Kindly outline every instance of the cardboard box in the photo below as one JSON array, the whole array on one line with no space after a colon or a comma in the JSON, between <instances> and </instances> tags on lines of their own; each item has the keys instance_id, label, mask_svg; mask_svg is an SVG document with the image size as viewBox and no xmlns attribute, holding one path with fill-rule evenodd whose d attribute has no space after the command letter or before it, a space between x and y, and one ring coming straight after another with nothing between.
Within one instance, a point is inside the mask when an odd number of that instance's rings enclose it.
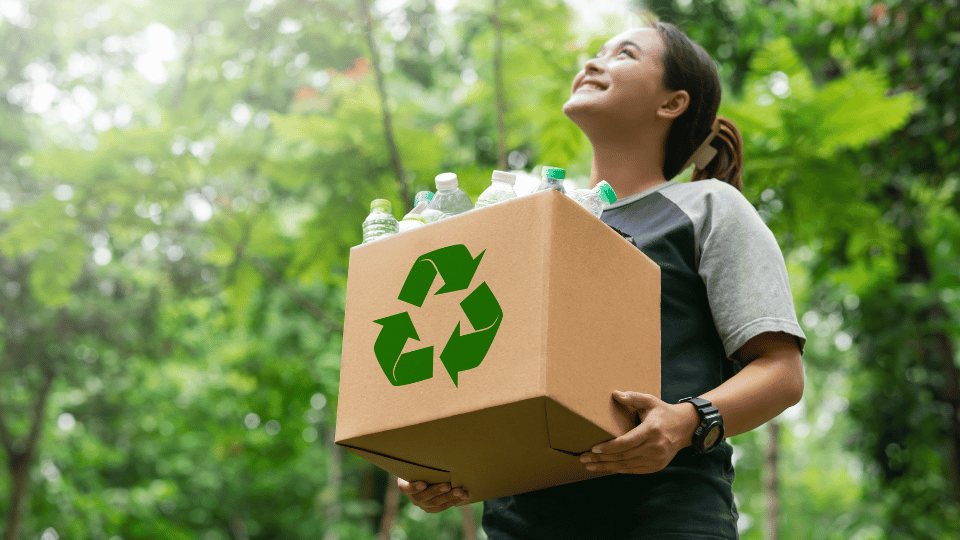
<instances>
[{"instance_id":1,"label":"cardboard box","mask_svg":"<svg viewBox=\"0 0 960 540\"><path fill-rule=\"evenodd\" d=\"M520 493L603 475L586 471L577 456L596 444L632 430L636 416L612 400L613 390L632 390L660 396L660 268L643 253L565 195L550 190L460 215L419 229L351 249L335 442L401 478L463 486L473 502Z\"/></svg>"}]
</instances>

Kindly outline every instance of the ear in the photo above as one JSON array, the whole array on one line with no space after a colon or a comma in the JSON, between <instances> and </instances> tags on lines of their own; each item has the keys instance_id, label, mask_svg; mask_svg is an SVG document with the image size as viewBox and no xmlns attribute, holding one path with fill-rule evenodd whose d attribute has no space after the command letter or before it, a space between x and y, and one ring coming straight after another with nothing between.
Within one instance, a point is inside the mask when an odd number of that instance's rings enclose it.
<instances>
[{"instance_id":1,"label":"ear","mask_svg":"<svg viewBox=\"0 0 960 540\"><path fill-rule=\"evenodd\" d=\"M672 120L683 114L688 108L690 101L690 97L687 91L683 90L679 90L667 94L666 98L661 104L657 111L657 117L667 120Z\"/></svg>"}]
</instances>

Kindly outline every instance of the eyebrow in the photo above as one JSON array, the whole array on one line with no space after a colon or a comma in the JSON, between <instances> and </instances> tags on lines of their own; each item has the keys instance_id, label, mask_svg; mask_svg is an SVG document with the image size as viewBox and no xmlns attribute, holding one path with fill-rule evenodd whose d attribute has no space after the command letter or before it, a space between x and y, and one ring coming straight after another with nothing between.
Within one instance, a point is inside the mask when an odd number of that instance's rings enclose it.
<instances>
[{"instance_id":1,"label":"eyebrow","mask_svg":"<svg viewBox=\"0 0 960 540\"><path fill-rule=\"evenodd\" d=\"M630 45L641 51L644 49L634 42L629 40L623 40L614 48L620 48L626 45ZM602 46L597 53L600 54L606 50L606 46Z\"/></svg>"}]
</instances>

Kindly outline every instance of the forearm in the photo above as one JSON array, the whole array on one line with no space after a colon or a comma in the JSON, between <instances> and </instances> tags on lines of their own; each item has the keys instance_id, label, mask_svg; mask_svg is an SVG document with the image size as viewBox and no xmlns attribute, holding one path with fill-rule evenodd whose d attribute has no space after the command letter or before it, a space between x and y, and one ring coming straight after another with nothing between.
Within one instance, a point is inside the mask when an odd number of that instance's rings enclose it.
<instances>
[{"instance_id":1,"label":"forearm","mask_svg":"<svg viewBox=\"0 0 960 540\"><path fill-rule=\"evenodd\" d=\"M725 437L731 437L754 429L779 415L786 409L799 401L803 391L803 372L799 354L792 355L784 353L756 358L735 375L716 388L700 396L710 401L720 412L723 418Z\"/></svg>"}]
</instances>

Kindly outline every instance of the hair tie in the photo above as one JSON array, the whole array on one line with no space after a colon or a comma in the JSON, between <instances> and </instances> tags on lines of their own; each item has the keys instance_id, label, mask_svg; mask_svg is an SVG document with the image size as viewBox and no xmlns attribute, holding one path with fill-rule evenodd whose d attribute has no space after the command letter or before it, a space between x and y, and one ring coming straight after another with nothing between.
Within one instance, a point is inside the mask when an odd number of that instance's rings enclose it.
<instances>
[{"instance_id":1,"label":"hair tie","mask_svg":"<svg viewBox=\"0 0 960 540\"><path fill-rule=\"evenodd\" d=\"M690 163L695 163L697 169L703 170L707 165L718 153L717 149L711 146L712 140L716 137L720 130L720 126L719 119L716 117L711 127L711 131L707 136L700 146L696 149L688 160L680 170L681 172L689 167Z\"/></svg>"}]
</instances>

